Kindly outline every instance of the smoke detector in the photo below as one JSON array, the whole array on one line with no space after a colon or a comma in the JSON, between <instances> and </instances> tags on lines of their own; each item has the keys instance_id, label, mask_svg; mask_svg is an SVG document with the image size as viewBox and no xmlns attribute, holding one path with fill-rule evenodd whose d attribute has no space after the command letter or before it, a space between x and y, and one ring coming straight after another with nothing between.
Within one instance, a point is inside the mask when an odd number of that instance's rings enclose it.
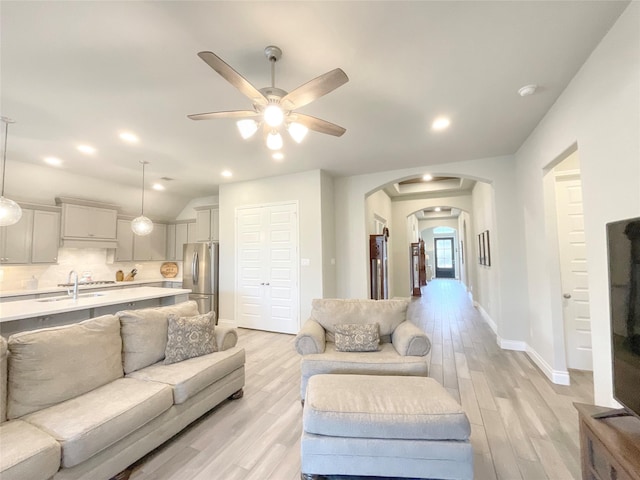
<instances>
[{"instance_id":1,"label":"smoke detector","mask_svg":"<svg viewBox=\"0 0 640 480\"><path fill-rule=\"evenodd\" d=\"M538 87L538 86L534 84L529 84L531 85L526 85L522 87L518 90L518 94L523 97L533 95L536 91Z\"/></svg>"}]
</instances>

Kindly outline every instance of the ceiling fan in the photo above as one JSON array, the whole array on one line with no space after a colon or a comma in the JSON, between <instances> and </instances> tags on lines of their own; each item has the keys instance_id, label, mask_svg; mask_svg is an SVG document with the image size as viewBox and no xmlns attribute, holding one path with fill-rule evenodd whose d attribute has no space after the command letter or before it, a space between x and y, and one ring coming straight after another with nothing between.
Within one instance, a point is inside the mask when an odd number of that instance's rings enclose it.
<instances>
[{"instance_id":1,"label":"ceiling fan","mask_svg":"<svg viewBox=\"0 0 640 480\"><path fill-rule=\"evenodd\" d=\"M271 65L271 86L258 89L219 57L210 51L199 52L198 56L227 81L251 100L254 110L239 110L204 113L188 115L191 120L205 120L219 118L235 118L242 137L246 139L252 136L262 123L266 139L267 148L278 150L284 145L279 130L284 124L294 140L299 143L303 140L309 129L322 133L339 137L345 133L346 129L330 122L294 111L327 94L349 81L343 69L337 68L311 80L292 91L288 92L275 86L275 64L282 56L282 50L276 46L267 46L264 52Z\"/></svg>"}]
</instances>

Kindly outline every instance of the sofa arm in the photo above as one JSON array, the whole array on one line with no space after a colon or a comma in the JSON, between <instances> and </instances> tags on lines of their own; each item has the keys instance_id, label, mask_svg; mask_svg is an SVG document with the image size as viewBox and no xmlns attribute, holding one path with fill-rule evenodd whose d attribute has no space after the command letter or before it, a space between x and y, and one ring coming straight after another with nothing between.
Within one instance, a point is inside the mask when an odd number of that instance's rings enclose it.
<instances>
[{"instance_id":1,"label":"sofa arm","mask_svg":"<svg viewBox=\"0 0 640 480\"><path fill-rule=\"evenodd\" d=\"M300 355L304 355L322 353L325 351L325 330L319 323L310 319L305 322L295 339L295 346L296 350Z\"/></svg>"},{"instance_id":2,"label":"sofa arm","mask_svg":"<svg viewBox=\"0 0 640 480\"><path fill-rule=\"evenodd\" d=\"M218 351L223 351L236 346L238 338L236 329L232 327L226 327L217 325L214 330L216 342L218 347Z\"/></svg>"},{"instance_id":3,"label":"sofa arm","mask_svg":"<svg viewBox=\"0 0 640 480\"><path fill-rule=\"evenodd\" d=\"M431 348L431 343L428 337L418 326L408 321L404 321L396 328L392 334L392 343L397 352L403 356L424 356L428 354Z\"/></svg>"}]
</instances>

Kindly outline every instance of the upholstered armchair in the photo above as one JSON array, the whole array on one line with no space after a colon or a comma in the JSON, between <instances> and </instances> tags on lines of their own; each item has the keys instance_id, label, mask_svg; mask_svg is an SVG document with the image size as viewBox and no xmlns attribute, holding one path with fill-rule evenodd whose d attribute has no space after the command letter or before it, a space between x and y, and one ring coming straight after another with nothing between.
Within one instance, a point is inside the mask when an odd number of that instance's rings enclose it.
<instances>
[{"instance_id":1,"label":"upholstered armchair","mask_svg":"<svg viewBox=\"0 0 640 480\"><path fill-rule=\"evenodd\" d=\"M301 397L304 401L308 379L313 375L330 373L337 374L396 375L428 376L427 354L432 346L426 334L417 326L407 320L408 299L378 300L343 299L315 299L312 303L312 311L310 317L302 327L295 340L296 351L302 356L301 367ZM376 335L370 333L377 330Z\"/></svg>"}]
</instances>

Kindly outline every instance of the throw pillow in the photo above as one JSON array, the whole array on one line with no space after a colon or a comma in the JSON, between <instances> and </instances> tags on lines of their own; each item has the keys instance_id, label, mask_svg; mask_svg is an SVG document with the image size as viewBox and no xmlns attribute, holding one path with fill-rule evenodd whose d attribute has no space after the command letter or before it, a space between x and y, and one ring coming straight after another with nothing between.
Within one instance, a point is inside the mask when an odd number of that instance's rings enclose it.
<instances>
[{"instance_id":1,"label":"throw pillow","mask_svg":"<svg viewBox=\"0 0 640 480\"><path fill-rule=\"evenodd\" d=\"M346 324L336 325L335 330L335 343L337 351L346 352L358 352L377 351L380 340L379 333L379 327L377 323L372 324Z\"/></svg>"},{"instance_id":2,"label":"throw pillow","mask_svg":"<svg viewBox=\"0 0 640 480\"><path fill-rule=\"evenodd\" d=\"M179 317L173 314L168 316L168 336L164 364L167 365L191 358L204 355L218 351L217 345L214 334L215 323L214 312L190 317Z\"/></svg>"}]
</instances>

